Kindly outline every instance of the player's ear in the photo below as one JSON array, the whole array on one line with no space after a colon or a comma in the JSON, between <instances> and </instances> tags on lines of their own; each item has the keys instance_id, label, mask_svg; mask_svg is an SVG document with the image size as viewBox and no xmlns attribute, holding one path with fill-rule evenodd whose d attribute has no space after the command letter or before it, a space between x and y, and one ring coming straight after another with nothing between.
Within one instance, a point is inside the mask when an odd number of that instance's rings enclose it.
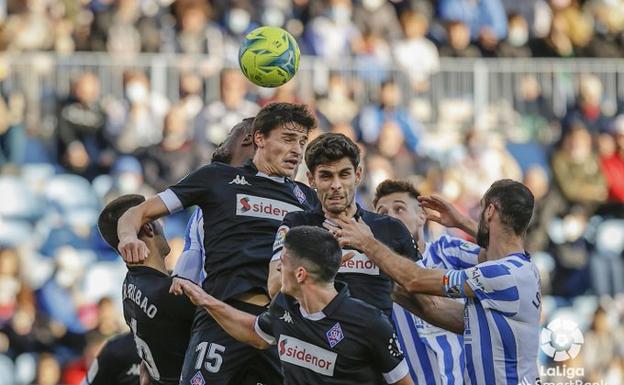
<instances>
[{"instance_id":1,"label":"player's ear","mask_svg":"<svg viewBox=\"0 0 624 385\"><path fill-rule=\"evenodd\" d=\"M155 236L155 231L154 227L152 223L147 223L142 226L140 231L139 234L140 235L150 237L150 238Z\"/></svg>"},{"instance_id":2,"label":"player's ear","mask_svg":"<svg viewBox=\"0 0 624 385\"><path fill-rule=\"evenodd\" d=\"M300 284L304 282L307 276L308 275L306 269L301 266L299 267L298 267L296 272L295 275L296 278L298 283Z\"/></svg>"},{"instance_id":3,"label":"player's ear","mask_svg":"<svg viewBox=\"0 0 624 385\"><path fill-rule=\"evenodd\" d=\"M495 204L490 203L486 209L485 216L486 220L488 220L489 221L493 216L496 210L496 206L493 205Z\"/></svg>"},{"instance_id":4,"label":"player's ear","mask_svg":"<svg viewBox=\"0 0 624 385\"><path fill-rule=\"evenodd\" d=\"M355 171L355 184L358 185L360 184L363 172L363 169L361 165L358 165L358 166Z\"/></svg>"},{"instance_id":5,"label":"player's ear","mask_svg":"<svg viewBox=\"0 0 624 385\"><path fill-rule=\"evenodd\" d=\"M314 180L314 176L310 170L306 171L306 176L308 180L308 183L311 188L315 189L316 187Z\"/></svg>"},{"instance_id":6,"label":"player's ear","mask_svg":"<svg viewBox=\"0 0 624 385\"><path fill-rule=\"evenodd\" d=\"M265 137L263 133L259 131L255 131L253 135L253 141L258 148L263 148L265 144Z\"/></svg>"}]
</instances>

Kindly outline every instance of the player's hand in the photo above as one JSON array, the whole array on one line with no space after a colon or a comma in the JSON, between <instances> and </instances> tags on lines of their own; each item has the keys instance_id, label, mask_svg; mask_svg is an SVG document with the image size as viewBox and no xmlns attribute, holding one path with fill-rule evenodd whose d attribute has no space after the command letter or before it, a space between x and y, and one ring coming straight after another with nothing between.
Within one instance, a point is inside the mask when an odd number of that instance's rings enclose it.
<instances>
[{"instance_id":1,"label":"player's hand","mask_svg":"<svg viewBox=\"0 0 624 385\"><path fill-rule=\"evenodd\" d=\"M122 258L126 263L131 264L136 264L141 263L146 260L149 254L149 250L146 244L142 241L135 237L133 238L129 238L121 239L118 245L118 250Z\"/></svg>"},{"instance_id":2,"label":"player's hand","mask_svg":"<svg viewBox=\"0 0 624 385\"><path fill-rule=\"evenodd\" d=\"M458 211L452 204L438 195L433 195L429 196L419 196L417 199L425 210L426 216L427 219L438 223L446 227L460 227L464 224L465 216Z\"/></svg>"},{"instance_id":3,"label":"player's hand","mask_svg":"<svg viewBox=\"0 0 624 385\"><path fill-rule=\"evenodd\" d=\"M172 283L169 290L169 293L176 295L182 295L184 294L181 283L188 280L181 278L175 277L172 279Z\"/></svg>"},{"instance_id":4,"label":"player's hand","mask_svg":"<svg viewBox=\"0 0 624 385\"><path fill-rule=\"evenodd\" d=\"M201 287L190 281L186 280L180 280L180 286L183 293L197 306L206 306L210 302L211 296L204 291Z\"/></svg>"},{"instance_id":5,"label":"player's hand","mask_svg":"<svg viewBox=\"0 0 624 385\"><path fill-rule=\"evenodd\" d=\"M374 236L369 226L360 218L357 220L354 218L348 218L345 214L341 214L338 218L336 224L339 228L335 231L334 235L338 240L341 248L346 247L350 247L361 251L365 249L367 244L372 240L374 240Z\"/></svg>"}]
</instances>

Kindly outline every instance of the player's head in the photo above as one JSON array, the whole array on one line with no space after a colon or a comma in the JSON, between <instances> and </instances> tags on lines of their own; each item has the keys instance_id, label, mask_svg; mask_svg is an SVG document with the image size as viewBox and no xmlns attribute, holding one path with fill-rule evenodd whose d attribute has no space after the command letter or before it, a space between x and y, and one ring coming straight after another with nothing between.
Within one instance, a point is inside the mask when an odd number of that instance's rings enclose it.
<instances>
[{"instance_id":1,"label":"player's head","mask_svg":"<svg viewBox=\"0 0 624 385\"><path fill-rule=\"evenodd\" d=\"M354 142L343 134L328 133L319 136L311 142L306 150L305 158L306 164L309 170L307 174L310 186L316 189L320 201L324 209L333 214L338 214L344 211L354 203L356 186L360 183L362 175L362 169L360 165L360 150Z\"/></svg>"},{"instance_id":2,"label":"player's head","mask_svg":"<svg viewBox=\"0 0 624 385\"><path fill-rule=\"evenodd\" d=\"M127 210L144 202L146 198L141 195L133 194L128 194L120 197L107 204L100 214L98 220L98 228L102 237L113 249L117 250L119 242L117 231L117 227L119 219ZM146 243L149 249L158 252L159 256L163 258L170 253L170 247L164 235L163 229L158 221L153 221L143 225L138 235L139 239Z\"/></svg>"},{"instance_id":3,"label":"player's head","mask_svg":"<svg viewBox=\"0 0 624 385\"><path fill-rule=\"evenodd\" d=\"M377 186L373 201L373 205L377 213L395 218L400 220L412 234L417 234L419 230L423 227L426 221L422 208L417 199L420 195L411 182L400 180L386 180Z\"/></svg>"},{"instance_id":4,"label":"player's head","mask_svg":"<svg viewBox=\"0 0 624 385\"><path fill-rule=\"evenodd\" d=\"M252 138L253 122L254 118L245 118L231 129L226 138L225 141L218 146L212 156L212 162L219 162L229 164L233 166L240 166L246 160L252 158L255 151Z\"/></svg>"},{"instance_id":5,"label":"player's head","mask_svg":"<svg viewBox=\"0 0 624 385\"><path fill-rule=\"evenodd\" d=\"M480 216L476 241L479 246L487 248L489 244L491 230L497 229L498 231L515 236L523 237L529 225L532 216L534 205L534 197L530 190L523 184L509 179L505 179L494 182L482 198L481 203L482 210Z\"/></svg>"},{"instance_id":6,"label":"player's head","mask_svg":"<svg viewBox=\"0 0 624 385\"><path fill-rule=\"evenodd\" d=\"M261 163L274 175L293 177L302 159L304 148L308 141L308 134L316 125L315 119L305 105L286 103L272 103L262 108L256 116L253 122L253 141L257 149L254 160L257 165Z\"/></svg>"},{"instance_id":7,"label":"player's head","mask_svg":"<svg viewBox=\"0 0 624 385\"><path fill-rule=\"evenodd\" d=\"M282 284L281 291L288 295L295 296L300 292L305 285L327 285L332 284L341 263L342 252L337 240L325 229L314 226L300 226L290 230L285 237L283 251L281 255L281 268Z\"/></svg>"}]
</instances>

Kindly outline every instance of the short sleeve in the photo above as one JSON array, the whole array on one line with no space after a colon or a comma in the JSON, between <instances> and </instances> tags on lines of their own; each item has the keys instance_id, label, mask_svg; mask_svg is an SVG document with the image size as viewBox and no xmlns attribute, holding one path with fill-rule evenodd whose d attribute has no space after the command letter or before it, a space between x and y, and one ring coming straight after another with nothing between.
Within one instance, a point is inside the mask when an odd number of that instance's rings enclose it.
<instances>
[{"instance_id":1,"label":"short sleeve","mask_svg":"<svg viewBox=\"0 0 624 385\"><path fill-rule=\"evenodd\" d=\"M369 323L371 327L369 331L372 360L383 375L385 381L389 384L393 384L401 380L409 374L409 368L399 344L397 336L391 323L385 315L380 313L378 318Z\"/></svg>"},{"instance_id":2,"label":"short sleeve","mask_svg":"<svg viewBox=\"0 0 624 385\"><path fill-rule=\"evenodd\" d=\"M516 278L509 267L498 261L488 261L465 270L466 278L466 282L470 287L474 293L476 299L480 302L483 307L498 311L510 316L517 314L520 304L519 295L519 291Z\"/></svg>"},{"instance_id":3,"label":"short sleeve","mask_svg":"<svg viewBox=\"0 0 624 385\"><path fill-rule=\"evenodd\" d=\"M177 183L166 190L158 194L164 203L170 213L174 213L183 209L197 204L206 199L206 197L211 191L215 181L217 168L216 164L210 164L202 167L192 172Z\"/></svg>"},{"instance_id":4,"label":"short sleeve","mask_svg":"<svg viewBox=\"0 0 624 385\"><path fill-rule=\"evenodd\" d=\"M283 293L279 293L272 302L268 310L257 316L254 325L255 332L266 342L271 345L276 345L275 327L278 322L280 322L280 313L284 314L283 303L285 301Z\"/></svg>"},{"instance_id":5,"label":"short sleeve","mask_svg":"<svg viewBox=\"0 0 624 385\"><path fill-rule=\"evenodd\" d=\"M458 238L443 235L439 238L428 245L425 255L425 265L434 268L440 268L456 270L460 270L473 267L478 264L478 259L481 248L477 245Z\"/></svg>"},{"instance_id":6,"label":"short sleeve","mask_svg":"<svg viewBox=\"0 0 624 385\"><path fill-rule=\"evenodd\" d=\"M403 256L415 261L422 259L422 257L420 253L416 242L412 235L402 222L392 219L391 234L398 239L399 243L399 250L394 250Z\"/></svg>"},{"instance_id":7,"label":"short sleeve","mask_svg":"<svg viewBox=\"0 0 624 385\"><path fill-rule=\"evenodd\" d=\"M204 239L203 226L203 217L201 209L197 208L187 224L184 238L185 242L183 251L176 263L173 273L174 276L179 276L191 280L197 284L201 284L202 274L202 270L204 266L204 250L203 243Z\"/></svg>"}]
</instances>

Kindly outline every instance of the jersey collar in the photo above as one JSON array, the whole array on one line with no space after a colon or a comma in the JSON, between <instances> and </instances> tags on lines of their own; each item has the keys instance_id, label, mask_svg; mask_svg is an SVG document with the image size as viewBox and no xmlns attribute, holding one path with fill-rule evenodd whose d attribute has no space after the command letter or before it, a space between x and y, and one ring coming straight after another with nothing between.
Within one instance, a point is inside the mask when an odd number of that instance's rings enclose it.
<instances>
[{"instance_id":1,"label":"jersey collar","mask_svg":"<svg viewBox=\"0 0 624 385\"><path fill-rule=\"evenodd\" d=\"M307 313L304 308L299 305L299 309L302 316L308 320L317 321L321 320L327 317L331 317L334 312L339 309L344 300L350 295L347 284L343 282L337 281L335 283L335 287L338 293L323 310L312 314Z\"/></svg>"}]
</instances>

